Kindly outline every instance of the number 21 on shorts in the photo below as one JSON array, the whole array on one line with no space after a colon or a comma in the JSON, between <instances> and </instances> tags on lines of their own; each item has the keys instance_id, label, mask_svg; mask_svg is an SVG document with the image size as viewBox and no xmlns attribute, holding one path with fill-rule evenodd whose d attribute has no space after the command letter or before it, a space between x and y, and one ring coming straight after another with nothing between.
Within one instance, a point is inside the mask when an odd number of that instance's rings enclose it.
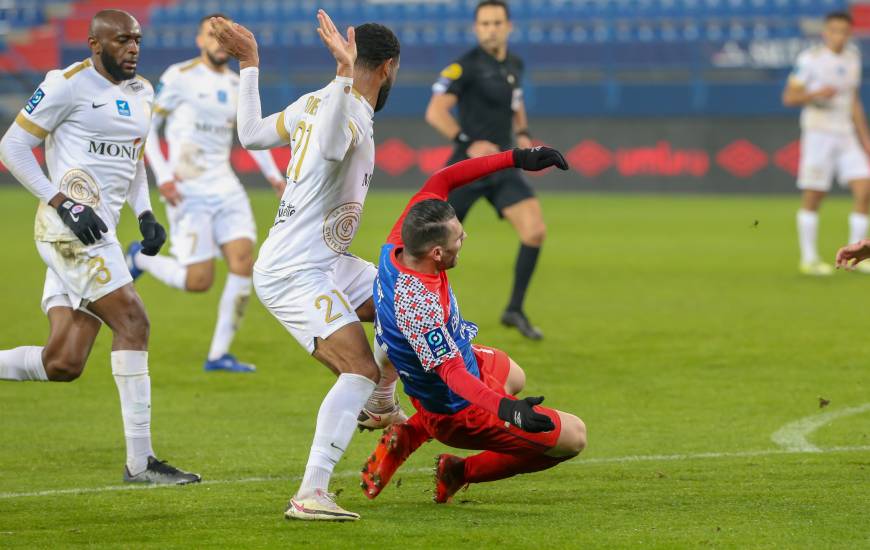
<instances>
[{"instance_id":1,"label":"number 21 on shorts","mask_svg":"<svg viewBox=\"0 0 870 550\"><path fill-rule=\"evenodd\" d=\"M325 322L328 324L342 317L342 312L333 313L333 298L328 294L321 294L315 300L314 305L319 310L325 309ZM330 291L335 295L347 311L350 314L353 310L339 291L335 290Z\"/></svg>"}]
</instances>

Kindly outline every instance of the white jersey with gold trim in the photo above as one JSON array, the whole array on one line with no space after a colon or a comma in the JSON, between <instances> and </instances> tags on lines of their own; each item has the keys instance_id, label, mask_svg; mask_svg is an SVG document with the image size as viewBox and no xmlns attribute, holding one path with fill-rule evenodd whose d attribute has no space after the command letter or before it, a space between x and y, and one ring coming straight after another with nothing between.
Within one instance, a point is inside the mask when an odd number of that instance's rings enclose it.
<instances>
[{"instance_id":1,"label":"white jersey with gold trim","mask_svg":"<svg viewBox=\"0 0 870 550\"><path fill-rule=\"evenodd\" d=\"M346 253L357 231L374 167L375 151L373 136L373 107L352 88L352 79L337 78L321 90L304 95L280 113L276 122L277 132L284 142L289 142L293 156L287 170L287 187L281 199L274 225L262 246L254 269L260 273L276 277L307 269L329 270L339 256ZM339 109L346 109L346 118L336 115Z\"/></svg>"},{"instance_id":2,"label":"white jersey with gold trim","mask_svg":"<svg viewBox=\"0 0 870 550\"><path fill-rule=\"evenodd\" d=\"M136 173L150 125L153 90L150 82L140 77L114 84L98 73L89 59L63 69L50 71L16 119L16 123L34 136L45 139L46 162L50 181L63 193L78 202L92 206L110 229L103 238L107 241L117 241L114 230ZM55 210L42 201L38 209L35 224L35 240L49 242L65 242L78 240L62 221Z\"/></svg>"},{"instance_id":3,"label":"white jersey with gold trim","mask_svg":"<svg viewBox=\"0 0 870 550\"><path fill-rule=\"evenodd\" d=\"M155 120L166 119L165 134L169 148L168 163L149 152L148 159L159 182L177 178L181 185L180 191L184 197L229 193L241 190L242 186L232 169L230 159L236 121L239 77L236 73L228 69L218 72L209 68L198 58L170 66L163 74L158 85L154 108Z\"/></svg>"},{"instance_id":4,"label":"white jersey with gold trim","mask_svg":"<svg viewBox=\"0 0 870 550\"><path fill-rule=\"evenodd\" d=\"M849 43L839 55L823 45L815 46L803 51L798 57L790 80L804 86L807 92L813 93L829 86L834 88L838 91L831 99L808 104L801 111L801 126L803 130L843 133L855 132L852 116L852 108L861 80L862 69L860 52L855 45Z\"/></svg>"}]
</instances>

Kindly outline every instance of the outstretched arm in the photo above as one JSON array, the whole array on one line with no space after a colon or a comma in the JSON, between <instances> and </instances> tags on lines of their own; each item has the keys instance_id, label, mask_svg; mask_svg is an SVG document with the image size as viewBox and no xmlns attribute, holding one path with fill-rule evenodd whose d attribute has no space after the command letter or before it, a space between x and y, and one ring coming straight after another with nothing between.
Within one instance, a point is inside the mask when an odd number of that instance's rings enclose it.
<instances>
[{"instance_id":1,"label":"outstretched arm","mask_svg":"<svg viewBox=\"0 0 870 550\"><path fill-rule=\"evenodd\" d=\"M290 137L285 128L283 112L274 114L262 119L261 105L258 87L259 65L258 47L253 33L243 26L220 17L214 17L210 20L217 42L231 55L240 61L240 84L237 114L237 126L240 143L247 149L268 149L289 143Z\"/></svg>"},{"instance_id":2,"label":"outstretched arm","mask_svg":"<svg viewBox=\"0 0 870 550\"><path fill-rule=\"evenodd\" d=\"M329 97L319 112L317 139L322 156L326 161L342 161L353 142L356 131L350 115L353 98L353 89L354 66L357 56L354 27L349 27L345 39L324 10L319 10L317 16L319 24L317 31L321 39L330 51L337 63L336 78L329 86Z\"/></svg>"},{"instance_id":3,"label":"outstretched arm","mask_svg":"<svg viewBox=\"0 0 870 550\"><path fill-rule=\"evenodd\" d=\"M279 197L282 195L286 186L286 179L277 166L270 150L252 150L248 152Z\"/></svg>"},{"instance_id":4,"label":"outstretched arm","mask_svg":"<svg viewBox=\"0 0 870 550\"><path fill-rule=\"evenodd\" d=\"M563 156L557 150L546 147L537 147L532 149L517 149L462 161L442 169L429 178L420 191L413 196L391 231L388 242L399 243L401 238L401 228L408 211L418 202L429 199L447 200L449 194L452 190L504 169L515 167L530 171L537 171L554 166L567 171L568 165Z\"/></svg>"}]
</instances>

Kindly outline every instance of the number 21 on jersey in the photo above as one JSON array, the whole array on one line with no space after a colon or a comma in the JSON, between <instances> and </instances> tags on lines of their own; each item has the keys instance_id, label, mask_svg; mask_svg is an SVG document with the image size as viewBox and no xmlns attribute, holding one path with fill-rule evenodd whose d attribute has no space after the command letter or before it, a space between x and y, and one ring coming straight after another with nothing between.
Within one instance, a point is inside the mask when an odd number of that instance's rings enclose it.
<instances>
[{"instance_id":1,"label":"number 21 on jersey","mask_svg":"<svg viewBox=\"0 0 870 550\"><path fill-rule=\"evenodd\" d=\"M313 128L313 123L307 123L303 120L300 120L295 127L291 135L291 143L296 145L292 149L291 163L287 167L287 176L291 178L291 172L294 183L298 182L302 165L309 145Z\"/></svg>"}]
</instances>

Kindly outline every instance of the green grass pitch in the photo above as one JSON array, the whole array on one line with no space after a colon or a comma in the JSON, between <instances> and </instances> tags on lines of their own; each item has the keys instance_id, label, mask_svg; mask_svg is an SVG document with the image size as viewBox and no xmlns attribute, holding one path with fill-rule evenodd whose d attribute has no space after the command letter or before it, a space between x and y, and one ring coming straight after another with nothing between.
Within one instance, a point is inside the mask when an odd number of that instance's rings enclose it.
<instances>
[{"instance_id":1,"label":"green grass pitch","mask_svg":"<svg viewBox=\"0 0 870 550\"><path fill-rule=\"evenodd\" d=\"M431 503L433 457L444 448L433 442L418 450L376 502L367 501L358 487L357 471L376 442L376 434L356 434L333 482L341 503L364 517L356 524L329 525L285 521L281 514L302 473L319 403L334 379L304 352L254 299L233 350L259 367L256 375L205 374L201 367L210 340L221 283L205 296L170 291L145 275L137 285L152 319L153 433L158 455L181 467L204 474L203 485L178 488L130 489L121 483L124 449L117 394L109 367L109 332L104 328L82 378L71 384L0 383L0 547L55 547L73 545L140 548L201 547L437 548L456 547L853 548L870 547L870 420L870 394L870 278L846 272L823 280L798 276L794 225L796 197L570 195L542 195L550 235L526 305L529 315L547 334L543 343L528 343L496 322L508 293L517 241L484 203L475 207L466 226L469 238L451 278L465 317L480 324L479 342L506 349L528 373L527 395L545 394L549 405L579 414L588 424L590 446L580 457L549 471L471 487L447 507ZM43 343L48 325L39 308L44 269L30 238L35 201L21 189L0 188L0 233L3 237L1 348ZM353 252L372 260L409 194L371 193ZM838 197L824 205L821 228L823 252L829 259L846 237L847 200ZM781 427L807 417L819 421L806 440L823 452L789 452L770 438ZM252 196L261 234L269 227L277 201L264 191ZM135 237L130 211L124 211L121 240ZM831 402L820 410L819 397Z\"/></svg>"}]
</instances>

